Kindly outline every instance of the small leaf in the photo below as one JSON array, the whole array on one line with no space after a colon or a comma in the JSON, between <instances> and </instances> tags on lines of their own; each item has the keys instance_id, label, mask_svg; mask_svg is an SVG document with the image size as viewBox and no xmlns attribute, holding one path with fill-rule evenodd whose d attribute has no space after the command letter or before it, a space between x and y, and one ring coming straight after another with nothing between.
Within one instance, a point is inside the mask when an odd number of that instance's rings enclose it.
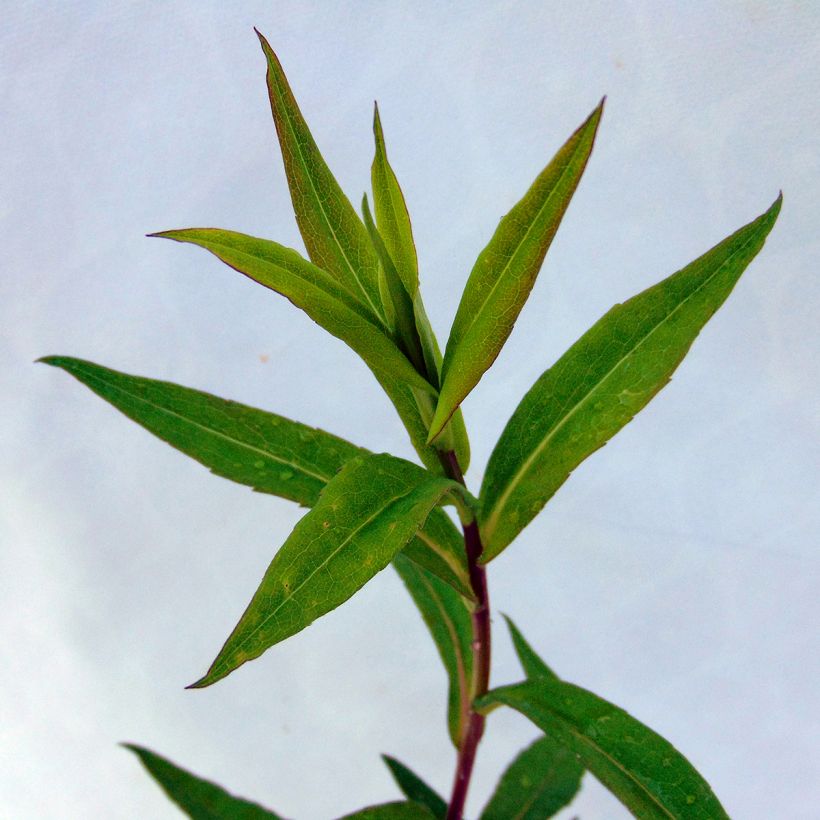
<instances>
[{"instance_id":1,"label":"small leaf","mask_svg":"<svg viewBox=\"0 0 820 820\"><path fill-rule=\"evenodd\" d=\"M53 355L39 361L65 370L131 419L172 446L198 461L216 474L259 491L286 498L307 507L315 505L321 491L348 460L367 451L322 430L304 425L281 416L171 383L129 375L83 360ZM472 596L460 533L442 510L434 510L423 528L404 551L408 556L467 595Z\"/></svg>"},{"instance_id":2,"label":"small leaf","mask_svg":"<svg viewBox=\"0 0 820 820\"><path fill-rule=\"evenodd\" d=\"M274 558L250 604L205 676L194 684L192 688L209 686L277 643L305 628L315 620L343 603L391 561L411 540L435 506L451 493L461 493L462 488L454 482L434 476L414 464L385 454L357 457L348 463L323 491L315 507L303 517Z\"/></svg>"},{"instance_id":3,"label":"small leaf","mask_svg":"<svg viewBox=\"0 0 820 820\"><path fill-rule=\"evenodd\" d=\"M216 784L200 778L180 768L170 761L145 748L131 744L123 744L124 747L136 754L145 768L172 801L193 820L281 820L278 815L256 804L230 794Z\"/></svg>"},{"instance_id":4,"label":"small leaf","mask_svg":"<svg viewBox=\"0 0 820 820\"><path fill-rule=\"evenodd\" d=\"M515 624L508 616L504 615L517 656L528 679L536 679L540 678L557 679L557 676L537 654L523 636Z\"/></svg>"},{"instance_id":5,"label":"small leaf","mask_svg":"<svg viewBox=\"0 0 820 820\"><path fill-rule=\"evenodd\" d=\"M388 755L382 755L383 760L388 767L394 779L404 795L411 801L425 807L437 820L445 820L447 809L447 802L413 772L398 760Z\"/></svg>"},{"instance_id":6,"label":"small leaf","mask_svg":"<svg viewBox=\"0 0 820 820\"><path fill-rule=\"evenodd\" d=\"M366 808L345 816L339 820L429 820L432 816L427 809L416 803L404 801L377 805Z\"/></svg>"},{"instance_id":7,"label":"small leaf","mask_svg":"<svg viewBox=\"0 0 820 820\"><path fill-rule=\"evenodd\" d=\"M532 288L549 247L583 173L592 148L603 106L603 101L572 136L538 177L525 195L501 221L489 243L480 254L470 275L454 320L444 357L441 392L428 439L435 440L448 419L498 356Z\"/></svg>"},{"instance_id":8,"label":"small leaf","mask_svg":"<svg viewBox=\"0 0 820 820\"><path fill-rule=\"evenodd\" d=\"M482 709L501 703L521 712L550 737L576 755L581 763L637 817L647 820L679 818L690 820L719 820L728 816L706 782L691 765L671 744L621 709L581 688L565 682L543 678L516 685L499 688L476 701L476 706Z\"/></svg>"},{"instance_id":9,"label":"small leaf","mask_svg":"<svg viewBox=\"0 0 820 820\"><path fill-rule=\"evenodd\" d=\"M383 322L385 318L381 305L378 283L378 263L363 224L327 166L300 111L277 57L264 37L257 31L267 62L267 82L271 107L297 222L311 260L345 286L376 317Z\"/></svg>"},{"instance_id":10,"label":"small leaf","mask_svg":"<svg viewBox=\"0 0 820 820\"><path fill-rule=\"evenodd\" d=\"M402 555L398 555L394 560L394 565L420 612L435 643L447 673L449 682L448 705L448 726L451 739L456 747L460 747L468 716L471 698L470 687L472 679L472 627L471 616L466 600L449 585L443 582Z\"/></svg>"},{"instance_id":11,"label":"small leaf","mask_svg":"<svg viewBox=\"0 0 820 820\"><path fill-rule=\"evenodd\" d=\"M493 795L481 815L481 820L544 820L555 815L559 810L570 803L579 790L584 771L573 752L547 737L541 737L518 755L503 775Z\"/></svg>"},{"instance_id":12,"label":"small leaf","mask_svg":"<svg viewBox=\"0 0 820 820\"><path fill-rule=\"evenodd\" d=\"M485 546L482 562L492 560L526 526L575 469L588 456L603 445L664 387L702 328L728 296L743 271L760 250L780 211L780 196L769 210L677 273L610 310L535 382L511 417L490 458L481 491L480 524Z\"/></svg>"},{"instance_id":13,"label":"small leaf","mask_svg":"<svg viewBox=\"0 0 820 820\"><path fill-rule=\"evenodd\" d=\"M360 303L326 272L304 259L295 251L274 242L220 229L199 229L195 228L160 232L152 235L202 247L239 272L257 282L283 295L296 306L303 310L318 324L355 350L375 374L386 373L419 390L435 392L434 388L420 375L384 329Z\"/></svg>"}]
</instances>

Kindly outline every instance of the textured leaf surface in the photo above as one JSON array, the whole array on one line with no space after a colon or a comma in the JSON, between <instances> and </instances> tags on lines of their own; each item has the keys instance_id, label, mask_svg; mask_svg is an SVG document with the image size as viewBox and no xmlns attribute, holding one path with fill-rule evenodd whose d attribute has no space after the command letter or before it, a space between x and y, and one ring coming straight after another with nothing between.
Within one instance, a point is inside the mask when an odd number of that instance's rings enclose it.
<instances>
[{"instance_id":1,"label":"textured leaf surface","mask_svg":"<svg viewBox=\"0 0 820 820\"><path fill-rule=\"evenodd\" d=\"M481 815L481 820L545 820L570 803L579 790L584 770L571 750L543 736L518 755L503 775L493 795Z\"/></svg>"},{"instance_id":2,"label":"textured leaf surface","mask_svg":"<svg viewBox=\"0 0 820 820\"><path fill-rule=\"evenodd\" d=\"M404 795L411 801L425 807L438 820L445 820L447 809L446 801L407 767L395 758L387 755L381 755L394 779Z\"/></svg>"},{"instance_id":3,"label":"textured leaf surface","mask_svg":"<svg viewBox=\"0 0 820 820\"><path fill-rule=\"evenodd\" d=\"M416 803L406 801L383 804L366 808L345 816L339 820L429 820L432 816L424 807Z\"/></svg>"},{"instance_id":4,"label":"textured leaf surface","mask_svg":"<svg viewBox=\"0 0 820 820\"><path fill-rule=\"evenodd\" d=\"M441 393L430 431L431 439L436 437L447 420L498 356L531 290L549 247L583 173L592 148L603 105L603 101L587 120L572 136L537 178L523 198L501 221L489 243L479 256L471 273L454 320L444 355Z\"/></svg>"},{"instance_id":5,"label":"textured leaf surface","mask_svg":"<svg viewBox=\"0 0 820 820\"><path fill-rule=\"evenodd\" d=\"M684 818L688 820L719 820L728 816L706 782L686 759L671 744L621 709L583 689L568 683L544 678L494 690L476 703L481 708L503 703L521 712L550 737L578 756L581 763L637 817L652 820Z\"/></svg>"},{"instance_id":6,"label":"textured leaf surface","mask_svg":"<svg viewBox=\"0 0 820 820\"><path fill-rule=\"evenodd\" d=\"M267 62L267 82L271 107L297 222L311 260L341 283L363 303L374 316L384 319L378 285L378 263L363 224L327 166L300 111L277 57L264 37L258 33Z\"/></svg>"},{"instance_id":7,"label":"textured leaf surface","mask_svg":"<svg viewBox=\"0 0 820 820\"><path fill-rule=\"evenodd\" d=\"M349 345L376 374L384 372L419 390L435 392L391 339L385 327L342 286L322 269L304 259L295 251L272 241L224 230L194 228L161 232L153 235L202 247L242 274L284 296L326 330Z\"/></svg>"},{"instance_id":8,"label":"textured leaf surface","mask_svg":"<svg viewBox=\"0 0 820 820\"><path fill-rule=\"evenodd\" d=\"M469 711L473 653L471 649L472 633L471 617L466 600L450 586L402 555L398 555L394 561L394 565L420 612L424 621L434 640L448 676L448 729L454 745L459 748Z\"/></svg>"},{"instance_id":9,"label":"textured leaf surface","mask_svg":"<svg viewBox=\"0 0 820 820\"><path fill-rule=\"evenodd\" d=\"M578 465L632 419L668 381L703 326L725 300L742 273L761 248L778 215L781 202L779 197L768 211L680 271L624 303L614 306L549 369L539 378L520 403L503 432L491 456L481 490L480 526L485 543L484 562L499 554L544 505Z\"/></svg>"},{"instance_id":10,"label":"textured leaf surface","mask_svg":"<svg viewBox=\"0 0 820 820\"><path fill-rule=\"evenodd\" d=\"M504 615L517 656L528 679L535 679L542 678L557 679L557 676L532 648L515 624L508 616Z\"/></svg>"},{"instance_id":11,"label":"textured leaf surface","mask_svg":"<svg viewBox=\"0 0 820 820\"><path fill-rule=\"evenodd\" d=\"M262 492L287 498L309 508L315 504L321 491L348 460L367 451L331 434L271 413L171 383L129 375L86 361L68 357L52 356L40 360L65 370L135 422L219 475ZM443 511L434 509L425 526L405 549L409 557L469 596L470 590L461 535Z\"/></svg>"},{"instance_id":12,"label":"textured leaf surface","mask_svg":"<svg viewBox=\"0 0 820 820\"><path fill-rule=\"evenodd\" d=\"M193 686L197 688L211 685L270 647L301 630L348 599L385 566L409 543L433 509L449 491L460 492L460 487L451 481L433 476L418 466L389 455L382 454L356 457L327 485L314 508L303 517L272 561L248 607L206 675Z\"/></svg>"},{"instance_id":13,"label":"textured leaf surface","mask_svg":"<svg viewBox=\"0 0 820 820\"><path fill-rule=\"evenodd\" d=\"M256 804L230 794L218 785L198 777L151 751L137 745L123 744L128 749L136 754L146 769L167 795L185 813L193 820L281 820L278 815Z\"/></svg>"}]
</instances>

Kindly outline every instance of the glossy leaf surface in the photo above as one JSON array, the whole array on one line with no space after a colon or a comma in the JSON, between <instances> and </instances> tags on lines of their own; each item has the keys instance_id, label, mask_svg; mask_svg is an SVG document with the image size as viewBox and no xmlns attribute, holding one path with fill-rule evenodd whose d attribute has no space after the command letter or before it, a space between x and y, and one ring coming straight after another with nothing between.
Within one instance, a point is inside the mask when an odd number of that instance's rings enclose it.
<instances>
[{"instance_id":1,"label":"glossy leaf surface","mask_svg":"<svg viewBox=\"0 0 820 820\"><path fill-rule=\"evenodd\" d=\"M624 711L588 691L569 683L544 678L494 690L476 702L480 709L502 703L521 712L550 737L578 756L581 763L637 817L646 820L685 818L689 820L719 820L728 816L706 782L686 759L667 741Z\"/></svg>"},{"instance_id":2,"label":"glossy leaf surface","mask_svg":"<svg viewBox=\"0 0 820 820\"><path fill-rule=\"evenodd\" d=\"M534 742L517 756L502 777L493 795L481 815L481 820L545 820L570 803L579 790L584 770L572 751L547 737L542 737Z\"/></svg>"},{"instance_id":3,"label":"glossy leaf surface","mask_svg":"<svg viewBox=\"0 0 820 820\"><path fill-rule=\"evenodd\" d=\"M528 679L535 679L542 678L557 679L557 676L532 648L515 624L508 616L504 615L517 656Z\"/></svg>"},{"instance_id":4,"label":"glossy leaf surface","mask_svg":"<svg viewBox=\"0 0 820 820\"><path fill-rule=\"evenodd\" d=\"M432 816L427 809L416 803L406 801L383 804L366 808L345 816L339 820L429 820Z\"/></svg>"},{"instance_id":5,"label":"glossy leaf surface","mask_svg":"<svg viewBox=\"0 0 820 820\"><path fill-rule=\"evenodd\" d=\"M668 381L703 326L725 300L742 273L761 248L779 213L781 201L779 197L769 210L680 271L625 302L612 308L539 378L520 403L503 432L491 456L481 490L480 524L485 543L484 562L499 554L544 505L578 465L632 419Z\"/></svg>"},{"instance_id":6,"label":"glossy leaf surface","mask_svg":"<svg viewBox=\"0 0 820 820\"><path fill-rule=\"evenodd\" d=\"M278 815L254 803L232 795L216 784L198 777L185 770L168 760L145 748L131 744L123 744L125 748L136 754L145 768L172 801L193 820L281 820Z\"/></svg>"},{"instance_id":7,"label":"glossy leaf surface","mask_svg":"<svg viewBox=\"0 0 820 820\"><path fill-rule=\"evenodd\" d=\"M411 801L423 806L438 820L445 820L447 809L446 801L407 767L395 758L387 755L381 756L388 767L394 779L404 795Z\"/></svg>"},{"instance_id":8,"label":"glossy leaf surface","mask_svg":"<svg viewBox=\"0 0 820 820\"><path fill-rule=\"evenodd\" d=\"M325 486L350 459L367 451L325 431L307 426L278 415L170 383L126 374L86 361L68 357L52 356L40 360L66 371L138 424L219 475L262 492L289 499L307 507L313 506ZM410 558L468 595L470 591L461 535L443 510L434 510L423 528L404 550Z\"/></svg>"},{"instance_id":9,"label":"glossy leaf surface","mask_svg":"<svg viewBox=\"0 0 820 820\"><path fill-rule=\"evenodd\" d=\"M277 57L264 37L257 32L267 61L267 82L271 107L297 222L311 260L345 286L375 317L384 320L378 285L378 263L363 224L327 166L305 122Z\"/></svg>"},{"instance_id":10,"label":"glossy leaf surface","mask_svg":"<svg viewBox=\"0 0 820 820\"><path fill-rule=\"evenodd\" d=\"M415 603L435 643L448 676L448 727L451 739L456 747L460 746L468 715L470 702L470 686L472 678L473 655L471 647L472 635L471 615L466 600L450 586L402 555L398 555L394 561L394 565Z\"/></svg>"},{"instance_id":11,"label":"glossy leaf surface","mask_svg":"<svg viewBox=\"0 0 820 820\"><path fill-rule=\"evenodd\" d=\"M454 482L433 476L418 466L392 456L382 454L357 457L346 464L323 491L316 505L303 517L274 558L250 604L205 676L192 686L198 688L213 684L275 644L302 630L315 620L343 603L391 561L411 540L434 508L449 493L462 491Z\"/></svg>"},{"instance_id":12,"label":"glossy leaf surface","mask_svg":"<svg viewBox=\"0 0 820 820\"><path fill-rule=\"evenodd\" d=\"M479 256L470 275L455 317L445 351L440 397L430 431L430 439L437 436L448 419L498 356L532 288L545 256L582 175L591 151L602 110L603 102L572 136L537 178L525 195L501 221L489 243Z\"/></svg>"}]
</instances>

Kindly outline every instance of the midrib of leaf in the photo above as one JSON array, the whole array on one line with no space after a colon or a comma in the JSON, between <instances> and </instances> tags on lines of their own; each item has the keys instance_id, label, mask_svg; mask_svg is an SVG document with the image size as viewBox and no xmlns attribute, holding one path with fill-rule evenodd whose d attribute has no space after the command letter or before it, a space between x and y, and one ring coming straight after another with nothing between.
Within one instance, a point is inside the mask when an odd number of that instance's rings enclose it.
<instances>
[{"instance_id":1,"label":"midrib of leaf","mask_svg":"<svg viewBox=\"0 0 820 820\"><path fill-rule=\"evenodd\" d=\"M276 463L294 468L296 470L323 482L328 483L332 477L316 473L297 463L277 456L268 451L234 438L157 404L144 397L92 375L85 373L85 377L100 384L106 388L123 394L154 409L168 416L179 420L206 433L269 459ZM230 419L234 421L240 421L248 430L246 423L240 419Z\"/></svg>"},{"instance_id":2,"label":"midrib of leaf","mask_svg":"<svg viewBox=\"0 0 820 820\"><path fill-rule=\"evenodd\" d=\"M619 368L628 357L649 339L656 330L662 326L691 299L718 276L728 264L750 244L760 237L752 235L723 261L714 272L664 316L632 347L612 367L558 422L541 441L516 472L497 502L493 507L493 512L487 520L487 539L491 540L500 514L507 502L512 492L527 472L532 464L555 435L564 425Z\"/></svg>"},{"instance_id":3,"label":"midrib of leaf","mask_svg":"<svg viewBox=\"0 0 820 820\"><path fill-rule=\"evenodd\" d=\"M444 549L435 541L431 539L422 528L414 536L426 544L441 557L460 579L464 577L464 567L455 559L451 553Z\"/></svg>"},{"instance_id":4,"label":"midrib of leaf","mask_svg":"<svg viewBox=\"0 0 820 820\"><path fill-rule=\"evenodd\" d=\"M354 267L350 261L344 247L339 241L336 233L323 205L321 197L314 183L309 166L304 157L301 142L296 133L287 107L284 103L284 98L278 79L275 84L286 122L297 149L300 161L314 195L320 212L333 238L334 242L339 249L349 270L374 314L383 324L385 319L378 307L374 304Z\"/></svg>"},{"instance_id":5,"label":"midrib of leaf","mask_svg":"<svg viewBox=\"0 0 820 820\"><path fill-rule=\"evenodd\" d=\"M526 814L539 797L543 794L547 787L550 779L556 771L557 765L554 762L544 775L540 784L523 805L520 811L511 820L521 820Z\"/></svg>"}]
</instances>

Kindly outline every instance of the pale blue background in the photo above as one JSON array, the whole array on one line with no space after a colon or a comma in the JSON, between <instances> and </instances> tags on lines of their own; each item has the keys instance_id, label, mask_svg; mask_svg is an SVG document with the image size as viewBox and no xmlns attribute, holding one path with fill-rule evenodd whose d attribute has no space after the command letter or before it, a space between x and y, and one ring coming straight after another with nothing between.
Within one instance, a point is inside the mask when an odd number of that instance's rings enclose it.
<instances>
[{"instance_id":1,"label":"pale blue background","mask_svg":"<svg viewBox=\"0 0 820 820\"><path fill-rule=\"evenodd\" d=\"M817 817L818 619L818 387L820 380L818 240L820 6L813 2L323 3L6 3L0 37L0 225L3 406L0 583L0 815L11 818L172 818L174 810L116 740L137 740L291 817L322 820L397 795L377 755L394 753L448 793L454 759L444 731L444 677L422 625L393 573L384 572L347 605L206 692L182 691L211 661L301 511L222 480L153 439L61 373L30 363L42 354L65 353L215 392L316 424L375 449L411 454L391 408L355 356L286 303L193 249L142 238L149 231L198 224L240 229L300 247L265 95L263 60L251 27L257 24L277 49L325 155L355 203L369 182L371 100L379 98L390 154L412 209L429 312L443 341L470 266L500 218L604 92L609 97L596 151L530 301L499 360L464 405L475 443L470 483L476 490L492 445L524 390L602 311L678 268L766 208L782 186L786 204L771 239L669 385L641 416L577 471L546 511L491 569L493 605L512 615L560 674L617 702L672 740L707 776L733 818ZM475 817L504 765L535 731L519 716L497 713L481 751L469 811ZM573 812L586 820L625 817L622 808L589 778ZM495 682L520 676L497 617Z\"/></svg>"}]
</instances>

